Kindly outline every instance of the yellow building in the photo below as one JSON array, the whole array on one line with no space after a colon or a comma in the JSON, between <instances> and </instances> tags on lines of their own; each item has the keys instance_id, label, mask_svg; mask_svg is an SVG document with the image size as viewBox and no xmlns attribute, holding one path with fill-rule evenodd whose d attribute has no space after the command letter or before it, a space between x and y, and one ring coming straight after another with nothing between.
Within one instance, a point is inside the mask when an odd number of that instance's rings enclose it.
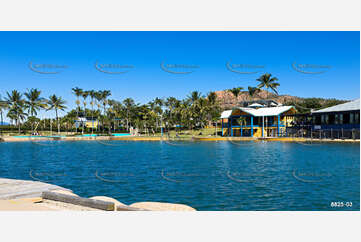
<instances>
[{"instance_id":1,"label":"yellow building","mask_svg":"<svg viewBox=\"0 0 361 242\"><path fill-rule=\"evenodd\" d=\"M280 136L284 133L287 126L291 126L291 122L294 121L294 117L292 115L296 113L295 107L291 106L286 106L266 107L262 105L258 104L254 104L247 107L236 107L231 110L227 110L222 112L221 116L222 128L222 136L239 136L262 137L276 137Z\"/></svg>"},{"instance_id":2,"label":"yellow building","mask_svg":"<svg viewBox=\"0 0 361 242\"><path fill-rule=\"evenodd\" d=\"M83 126L83 122L84 124L84 126L88 128L96 128L98 125L99 124L97 119L93 118L93 120L90 118L85 118L82 117L78 118L79 119L75 121L75 123L76 127L79 128Z\"/></svg>"},{"instance_id":3,"label":"yellow building","mask_svg":"<svg viewBox=\"0 0 361 242\"><path fill-rule=\"evenodd\" d=\"M96 128L98 125L98 120L94 120L92 121L86 121L85 126L88 128Z\"/></svg>"}]
</instances>

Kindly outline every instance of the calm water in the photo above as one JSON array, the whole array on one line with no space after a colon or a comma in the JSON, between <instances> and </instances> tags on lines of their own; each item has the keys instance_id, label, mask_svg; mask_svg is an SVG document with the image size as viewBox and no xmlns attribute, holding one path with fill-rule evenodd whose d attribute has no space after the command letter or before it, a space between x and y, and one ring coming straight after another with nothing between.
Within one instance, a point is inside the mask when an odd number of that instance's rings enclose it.
<instances>
[{"instance_id":1,"label":"calm water","mask_svg":"<svg viewBox=\"0 0 361 242\"><path fill-rule=\"evenodd\" d=\"M171 142L83 141L70 142L56 141L0 143L0 177L31 180L37 179L72 189L76 194L86 197L101 195L113 197L126 204L143 201L156 201L187 204L199 210L360 210L360 144L317 144L309 145L297 143L265 142L244 142L240 143L222 142ZM347 202L348 207L332 208L330 202Z\"/></svg>"}]
</instances>

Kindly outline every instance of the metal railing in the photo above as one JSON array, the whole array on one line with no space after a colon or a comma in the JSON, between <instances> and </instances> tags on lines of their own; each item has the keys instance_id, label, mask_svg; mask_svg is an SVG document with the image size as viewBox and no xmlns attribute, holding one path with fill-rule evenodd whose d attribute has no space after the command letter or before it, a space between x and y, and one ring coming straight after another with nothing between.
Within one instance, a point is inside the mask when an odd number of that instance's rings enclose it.
<instances>
[{"instance_id":1,"label":"metal railing","mask_svg":"<svg viewBox=\"0 0 361 242\"><path fill-rule=\"evenodd\" d=\"M308 127L287 127L285 132L281 136L288 137L300 137L304 138L325 139L360 139L360 130L358 129L317 129L319 130L312 129Z\"/></svg>"}]
</instances>

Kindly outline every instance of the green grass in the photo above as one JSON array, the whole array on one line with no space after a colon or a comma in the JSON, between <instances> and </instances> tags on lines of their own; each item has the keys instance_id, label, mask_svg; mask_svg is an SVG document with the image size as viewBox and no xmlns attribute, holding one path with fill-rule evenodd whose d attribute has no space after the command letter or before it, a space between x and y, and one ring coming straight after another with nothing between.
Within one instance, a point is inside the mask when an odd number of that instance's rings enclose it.
<instances>
[{"instance_id":1,"label":"green grass","mask_svg":"<svg viewBox=\"0 0 361 242\"><path fill-rule=\"evenodd\" d=\"M176 137L176 135L177 133L179 137L184 138L190 138L194 136L199 137L204 137L215 136L215 128L203 128L205 129L195 130L185 130L179 131L171 130L169 133L169 136L172 137ZM161 136L161 133L156 133L155 136ZM167 136L168 134L167 132L164 132L163 136ZM217 131L219 132L220 130L218 127ZM148 136L152 136L154 135L150 135Z\"/></svg>"},{"instance_id":2,"label":"green grass","mask_svg":"<svg viewBox=\"0 0 361 242\"><path fill-rule=\"evenodd\" d=\"M200 137L204 137L215 136L215 128L203 128L205 129L193 130L183 130L179 131L173 130L169 131L169 136L172 137L176 137L177 133L179 137L183 138ZM81 135L81 132L76 133L74 132L60 132L58 135L58 132L54 131L53 132L47 131L37 131L43 136L57 135L64 136L68 136ZM24 131L26 132L20 134L16 131L3 131L3 135L6 136L23 136L31 135L31 131ZM156 136L160 137L161 133L159 131L158 133L146 135L145 134L141 134L142 137L147 136L152 137ZM164 132L162 136L168 136L168 132ZM107 134L101 134L97 133L99 136L104 135L109 135ZM91 134L91 132L84 132L84 134ZM217 131L219 132L222 130L219 128L217 128Z\"/></svg>"}]
</instances>

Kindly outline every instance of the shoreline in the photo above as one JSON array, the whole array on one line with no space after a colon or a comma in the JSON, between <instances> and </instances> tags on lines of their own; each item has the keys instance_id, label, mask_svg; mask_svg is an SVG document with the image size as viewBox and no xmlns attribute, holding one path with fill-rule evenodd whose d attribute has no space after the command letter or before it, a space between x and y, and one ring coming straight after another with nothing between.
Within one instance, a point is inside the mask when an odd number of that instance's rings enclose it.
<instances>
[{"instance_id":1,"label":"shoreline","mask_svg":"<svg viewBox=\"0 0 361 242\"><path fill-rule=\"evenodd\" d=\"M269 141L292 142L306 142L345 143L360 143L360 139L321 139L293 137L267 137L263 138L241 137L190 137L172 138L157 136L131 136L121 137L107 136L85 137L58 137L54 138L44 137L23 137L4 136L0 138L0 142L19 142L50 141L95 141L99 140L103 141L112 141L116 140L131 141L218 141L253 141L257 142L264 141Z\"/></svg>"}]
</instances>

